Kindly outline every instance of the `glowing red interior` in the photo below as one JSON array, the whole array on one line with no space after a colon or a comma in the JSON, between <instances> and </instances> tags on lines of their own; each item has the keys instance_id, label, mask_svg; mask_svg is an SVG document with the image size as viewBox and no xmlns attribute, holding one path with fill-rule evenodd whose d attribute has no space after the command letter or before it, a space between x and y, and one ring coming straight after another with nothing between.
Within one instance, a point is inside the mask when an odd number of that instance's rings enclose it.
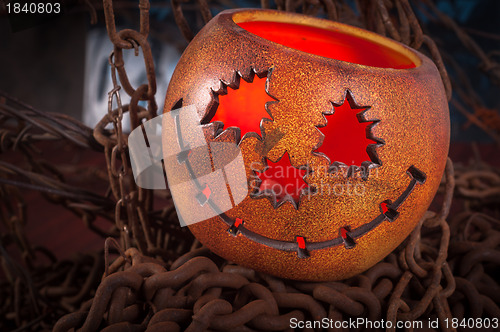
<instances>
[{"instance_id":1,"label":"glowing red interior","mask_svg":"<svg viewBox=\"0 0 500 332\"><path fill-rule=\"evenodd\" d=\"M355 36L337 31L323 29L311 26L290 23L263 21L251 21L236 23L241 27L250 32L261 37L288 47L309 53L325 57L363 65L386 68L394 68L399 69L414 68L415 65L411 59L406 56L383 45Z\"/></svg>"}]
</instances>

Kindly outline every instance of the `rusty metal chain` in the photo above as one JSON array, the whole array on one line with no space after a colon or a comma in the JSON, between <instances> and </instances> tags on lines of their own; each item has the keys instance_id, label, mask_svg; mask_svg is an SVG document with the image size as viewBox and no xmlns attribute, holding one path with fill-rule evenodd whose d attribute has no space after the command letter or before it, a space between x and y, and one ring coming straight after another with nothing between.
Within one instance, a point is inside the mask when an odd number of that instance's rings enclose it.
<instances>
[{"instance_id":1,"label":"rusty metal chain","mask_svg":"<svg viewBox=\"0 0 500 332\"><path fill-rule=\"evenodd\" d=\"M141 125L143 119L149 120L156 116L157 108L155 99L156 89L156 82L154 64L150 46L147 39L149 31L149 13L150 5L148 0L140 0L139 4L140 16L139 31L125 29L120 31L116 30L112 0L103 0L107 32L115 48L109 58L113 88L109 93L108 102L108 112L94 129L94 137L104 148L110 184L113 195L116 200L115 213L115 222L120 231L123 247L128 248L132 245L137 246L144 254L155 250L155 254L160 254L153 241L149 211L153 210L153 202L152 191L137 187L134 181L128 156L127 135L123 130L123 114L127 111L130 115L131 128L133 129ZM124 49L133 49L137 57L141 48L143 55L147 82L135 88L131 85L126 72L123 54ZM120 95L120 91L122 87L131 98L130 104L122 105ZM110 122L114 128L112 136L107 135L105 128ZM147 101L147 108L140 106L139 101ZM114 103L117 107L113 108Z\"/></svg>"}]
</instances>

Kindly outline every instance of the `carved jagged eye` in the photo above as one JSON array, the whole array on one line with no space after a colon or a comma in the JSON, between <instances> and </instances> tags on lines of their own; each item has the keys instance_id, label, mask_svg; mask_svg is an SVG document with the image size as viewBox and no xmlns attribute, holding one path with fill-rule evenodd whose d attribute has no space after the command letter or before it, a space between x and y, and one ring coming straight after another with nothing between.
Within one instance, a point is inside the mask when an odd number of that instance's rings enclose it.
<instances>
[{"instance_id":1,"label":"carved jagged eye","mask_svg":"<svg viewBox=\"0 0 500 332\"><path fill-rule=\"evenodd\" d=\"M235 84L226 86L224 90L228 93L218 93L218 105L214 115L210 121L220 121L224 123L224 129L233 126L240 128L242 137L245 133L252 132L260 133L260 125L262 118L272 118L266 111L265 106L267 102L275 100L266 93L266 77L260 78L255 74L252 81L248 82L238 76Z\"/></svg>"},{"instance_id":2,"label":"carved jagged eye","mask_svg":"<svg viewBox=\"0 0 500 332\"><path fill-rule=\"evenodd\" d=\"M368 147L373 144L379 142L370 135L370 128L377 120L372 121L364 119L363 114L370 107L357 105L348 91L342 104L333 104L334 109L333 113L325 113L327 121L327 125L319 130L324 134L324 139L322 144L317 150L317 152L322 152L332 161L340 162L349 165L361 166L363 162L370 161L378 164L376 156L370 154Z\"/></svg>"}]
</instances>

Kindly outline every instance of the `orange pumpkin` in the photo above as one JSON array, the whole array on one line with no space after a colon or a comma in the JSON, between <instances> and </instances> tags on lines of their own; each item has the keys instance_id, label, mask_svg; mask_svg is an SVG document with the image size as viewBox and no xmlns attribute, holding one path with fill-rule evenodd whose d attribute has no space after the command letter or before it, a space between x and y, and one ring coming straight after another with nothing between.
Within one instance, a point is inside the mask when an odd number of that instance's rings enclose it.
<instances>
[{"instance_id":1,"label":"orange pumpkin","mask_svg":"<svg viewBox=\"0 0 500 332\"><path fill-rule=\"evenodd\" d=\"M438 187L444 170L449 142L449 117L446 96L438 71L432 61L415 50L371 32L334 22L300 15L268 10L229 10L219 14L195 37L183 54L172 77L166 96L165 113L187 104L193 106L201 120L207 142L237 142L243 157L249 192L243 201L227 211L188 227L203 244L222 257L248 267L284 278L319 281L344 279L362 272L382 259L400 244L414 228L428 207ZM204 167L195 155L190 161L192 168ZM175 139L164 133L163 145L175 144Z\"/></svg>"}]
</instances>

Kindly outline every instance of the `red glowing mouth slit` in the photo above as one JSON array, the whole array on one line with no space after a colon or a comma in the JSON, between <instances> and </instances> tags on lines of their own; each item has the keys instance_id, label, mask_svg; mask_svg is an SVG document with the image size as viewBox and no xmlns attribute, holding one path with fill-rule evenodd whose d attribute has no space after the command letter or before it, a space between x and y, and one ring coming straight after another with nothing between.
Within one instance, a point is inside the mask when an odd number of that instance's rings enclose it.
<instances>
[{"instance_id":1,"label":"red glowing mouth slit","mask_svg":"<svg viewBox=\"0 0 500 332\"><path fill-rule=\"evenodd\" d=\"M291 23L264 21L249 21L236 23L242 28L258 36L285 46L309 53L333 59L369 66L384 68L406 69L415 67L414 62L406 56L383 45L352 35L333 30L328 30L315 27Z\"/></svg>"}]
</instances>

